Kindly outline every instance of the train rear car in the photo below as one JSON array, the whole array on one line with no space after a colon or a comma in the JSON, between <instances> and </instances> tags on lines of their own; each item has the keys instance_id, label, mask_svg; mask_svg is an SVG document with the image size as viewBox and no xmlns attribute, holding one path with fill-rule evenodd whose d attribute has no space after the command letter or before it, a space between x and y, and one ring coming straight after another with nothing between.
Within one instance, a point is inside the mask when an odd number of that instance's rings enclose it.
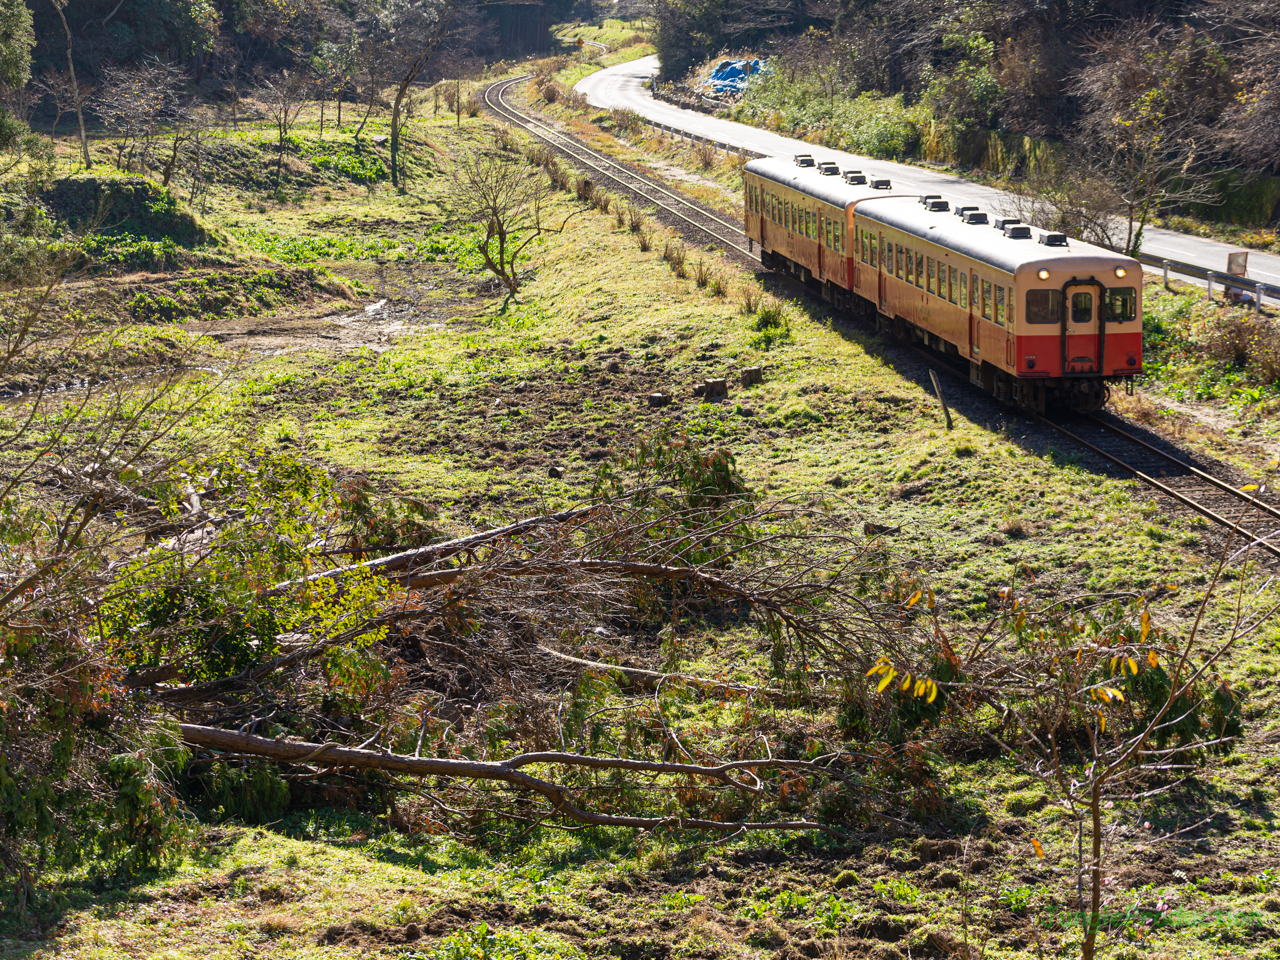
<instances>
[{"instance_id":1,"label":"train rear car","mask_svg":"<svg viewBox=\"0 0 1280 960\"><path fill-rule=\"evenodd\" d=\"M888 182L858 172L852 178L833 169L762 158L745 167L745 217L748 239L760 243L764 266L786 270L821 290L825 297L899 335L909 336L968 361L972 381L997 396L1041 413L1050 402L1088 411L1105 403L1110 383L1138 375L1142 364L1141 269L1137 261L1096 246L1005 219L996 219L965 202L894 194Z\"/></svg>"}]
</instances>

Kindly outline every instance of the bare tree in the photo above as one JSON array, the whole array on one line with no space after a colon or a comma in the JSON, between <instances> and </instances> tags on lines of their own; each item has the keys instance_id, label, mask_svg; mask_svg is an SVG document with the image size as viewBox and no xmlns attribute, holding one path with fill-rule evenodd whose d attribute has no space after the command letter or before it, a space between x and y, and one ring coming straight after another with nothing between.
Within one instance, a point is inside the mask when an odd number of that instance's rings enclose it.
<instances>
[{"instance_id":1,"label":"bare tree","mask_svg":"<svg viewBox=\"0 0 1280 960\"><path fill-rule=\"evenodd\" d=\"M65 16L64 9L67 0L50 0L57 13L66 35L66 47L67 67L71 80L71 87L78 124L82 150L82 157L86 171L92 166L92 161L89 151L83 116L82 100L79 85L76 79L73 51L73 42L72 33Z\"/></svg>"},{"instance_id":2,"label":"bare tree","mask_svg":"<svg viewBox=\"0 0 1280 960\"><path fill-rule=\"evenodd\" d=\"M56 129L62 116L75 111L77 103L92 96L93 88L79 82L69 70L46 70L36 84L53 101L55 116L50 133L51 138L56 138Z\"/></svg>"},{"instance_id":3,"label":"bare tree","mask_svg":"<svg viewBox=\"0 0 1280 960\"><path fill-rule=\"evenodd\" d=\"M401 140L403 116L406 98L411 88L424 73L437 51L444 42L462 4L462 0L432 0L407 8L394 26L388 52L393 63L395 84L392 100L390 144L390 163L392 184L398 187L402 185L403 173L401 166Z\"/></svg>"},{"instance_id":4,"label":"bare tree","mask_svg":"<svg viewBox=\"0 0 1280 960\"><path fill-rule=\"evenodd\" d=\"M166 124L179 120L184 106L179 95L181 76L179 68L153 58L137 65L115 66L103 69L103 81L96 98L96 109L105 124L119 135L116 162L117 168L146 174L150 167L152 151Z\"/></svg>"},{"instance_id":5,"label":"bare tree","mask_svg":"<svg viewBox=\"0 0 1280 960\"><path fill-rule=\"evenodd\" d=\"M1215 202L1215 173L1207 164L1220 150L1211 127L1230 100L1231 84L1226 64L1212 41L1187 27L1180 31L1142 21L1095 38L1090 45L1089 64L1077 73L1072 87L1086 108L1073 140L1078 153L1087 160L1095 178L1105 183L1114 195L1127 226L1122 251L1131 256L1139 250L1146 225L1159 210L1178 205Z\"/></svg>"},{"instance_id":6,"label":"bare tree","mask_svg":"<svg viewBox=\"0 0 1280 960\"><path fill-rule=\"evenodd\" d=\"M1209 0L1208 13L1224 46L1230 49L1240 91L1229 109L1224 132L1230 139L1234 154L1254 168L1266 171L1280 171L1280 92L1274 79L1280 74L1280 9L1268 0Z\"/></svg>"},{"instance_id":7,"label":"bare tree","mask_svg":"<svg viewBox=\"0 0 1280 960\"><path fill-rule=\"evenodd\" d=\"M584 211L575 209L554 226L548 221L548 206L552 191L551 183L541 170L531 168L519 160L500 152L475 151L463 153L455 159L452 192L466 219L483 227L483 236L477 240L477 248L489 270L500 280L511 296L517 295L520 288L519 261L529 246L545 233L561 231L572 217Z\"/></svg>"},{"instance_id":8,"label":"bare tree","mask_svg":"<svg viewBox=\"0 0 1280 960\"><path fill-rule=\"evenodd\" d=\"M285 71L263 81L263 97L269 117L276 129L278 140L276 183L277 193L281 188L283 162L290 132L306 103L310 92L310 80L302 71Z\"/></svg>"}]
</instances>

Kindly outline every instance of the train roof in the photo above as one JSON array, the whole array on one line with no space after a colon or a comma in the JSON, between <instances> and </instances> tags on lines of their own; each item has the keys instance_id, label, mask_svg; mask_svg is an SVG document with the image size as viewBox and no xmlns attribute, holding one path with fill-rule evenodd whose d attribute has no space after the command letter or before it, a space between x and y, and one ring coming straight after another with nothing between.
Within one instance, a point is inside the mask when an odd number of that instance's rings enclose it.
<instances>
[{"instance_id":1,"label":"train roof","mask_svg":"<svg viewBox=\"0 0 1280 960\"><path fill-rule=\"evenodd\" d=\"M868 187L847 184L840 177L820 174L812 167L801 168L781 158L760 158L747 163L746 171L844 209L855 203L857 215L921 238L1009 273L1027 266L1051 263L1062 269L1065 261L1121 260L1139 270L1137 261L1079 239L1070 239L1066 246L1046 246L1037 242L1035 227L1031 239L1012 239L989 224L970 224L956 217L953 212L959 198L952 198L952 211L930 211L920 204L916 196L888 193Z\"/></svg>"}]
</instances>

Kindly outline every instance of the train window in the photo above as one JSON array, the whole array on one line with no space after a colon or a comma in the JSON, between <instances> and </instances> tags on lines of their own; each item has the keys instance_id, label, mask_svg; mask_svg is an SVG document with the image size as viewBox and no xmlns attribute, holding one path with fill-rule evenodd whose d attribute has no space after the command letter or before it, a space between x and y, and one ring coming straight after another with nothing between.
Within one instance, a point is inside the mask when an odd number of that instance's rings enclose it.
<instances>
[{"instance_id":1,"label":"train window","mask_svg":"<svg viewBox=\"0 0 1280 960\"><path fill-rule=\"evenodd\" d=\"M878 266L878 261L877 254L878 250L877 237L875 234L870 234L870 266L874 268Z\"/></svg>"},{"instance_id":2,"label":"train window","mask_svg":"<svg viewBox=\"0 0 1280 960\"><path fill-rule=\"evenodd\" d=\"M970 286L971 296L971 304L975 309L979 304L979 280L977 274L973 273L971 276Z\"/></svg>"},{"instance_id":3,"label":"train window","mask_svg":"<svg viewBox=\"0 0 1280 960\"><path fill-rule=\"evenodd\" d=\"M927 258L927 288L929 293L936 293L936 266L933 258Z\"/></svg>"},{"instance_id":4,"label":"train window","mask_svg":"<svg viewBox=\"0 0 1280 960\"><path fill-rule=\"evenodd\" d=\"M1091 323L1093 319L1093 294L1089 292L1080 292L1072 295L1071 302L1071 324L1078 326L1085 326Z\"/></svg>"},{"instance_id":5,"label":"train window","mask_svg":"<svg viewBox=\"0 0 1280 960\"><path fill-rule=\"evenodd\" d=\"M1027 292L1026 303L1026 322L1033 324L1060 324L1061 314L1062 293L1058 290L1032 290Z\"/></svg>"},{"instance_id":6,"label":"train window","mask_svg":"<svg viewBox=\"0 0 1280 960\"><path fill-rule=\"evenodd\" d=\"M825 225L825 243L828 248L835 249L834 239L835 241L834 222L827 217Z\"/></svg>"},{"instance_id":7,"label":"train window","mask_svg":"<svg viewBox=\"0 0 1280 960\"><path fill-rule=\"evenodd\" d=\"M968 291L968 271L961 271L959 275L959 303L964 306L967 312L969 306Z\"/></svg>"},{"instance_id":8,"label":"train window","mask_svg":"<svg viewBox=\"0 0 1280 960\"><path fill-rule=\"evenodd\" d=\"M868 252L869 246L868 235L866 231L860 231L861 237L861 261L864 263L868 263Z\"/></svg>"},{"instance_id":9,"label":"train window","mask_svg":"<svg viewBox=\"0 0 1280 960\"><path fill-rule=\"evenodd\" d=\"M924 254L917 252L915 256L915 270L916 276L915 283L918 288L922 288L924 284Z\"/></svg>"},{"instance_id":10,"label":"train window","mask_svg":"<svg viewBox=\"0 0 1280 960\"><path fill-rule=\"evenodd\" d=\"M1114 288L1107 291L1106 298L1108 314L1108 319L1112 322L1125 322L1134 320L1136 316L1136 293L1135 288L1130 287L1126 288Z\"/></svg>"},{"instance_id":11,"label":"train window","mask_svg":"<svg viewBox=\"0 0 1280 960\"><path fill-rule=\"evenodd\" d=\"M898 245L896 251L896 274L899 279L902 279L904 275L904 267L903 263L904 253L904 248L900 245Z\"/></svg>"},{"instance_id":12,"label":"train window","mask_svg":"<svg viewBox=\"0 0 1280 960\"><path fill-rule=\"evenodd\" d=\"M982 316L987 319L992 319L992 284L988 281L982 280Z\"/></svg>"},{"instance_id":13,"label":"train window","mask_svg":"<svg viewBox=\"0 0 1280 960\"><path fill-rule=\"evenodd\" d=\"M1008 290L1006 317L1008 325L1011 329L1014 325L1015 319L1015 312L1016 294L1015 287L1011 285Z\"/></svg>"},{"instance_id":14,"label":"train window","mask_svg":"<svg viewBox=\"0 0 1280 960\"><path fill-rule=\"evenodd\" d=\"M1003 326L1005 324L1005 288L1000 285L995 285L995 322Z\"/></svg>"},{"instance_id":15,"label":"train window","mask_svg":"<svg viewBox=\"0 0 1280 960\"><path fill-rule=\"evenodd\" d=\"M952 304L957 303L957 295L959 286L958 277L958 268L954 267L949 267L949 274L950 285L949 292L949 299Z\"/></svg>"},{"instance_id":16,"label":"train window","mask_svg":"<svg viewBox=\"0 0 1280 960\"><path fill-rule=\"evenodd\" d=\"M805 218L806 236L812 239L816 239L817 235L816 224L816 218L814 212L810 210L805 212Z\"/></svg>"},{"instance_id":17,"label":"train window","mask_svg":"<svg viewBox=\"0 0 1280 960\"><path fill-rule=\"evenodd\" d=\"M906 269L905 278L908 283L914 283L914 254L910 249L906 249L905 253Z\"/></svg>"}]
</instances>

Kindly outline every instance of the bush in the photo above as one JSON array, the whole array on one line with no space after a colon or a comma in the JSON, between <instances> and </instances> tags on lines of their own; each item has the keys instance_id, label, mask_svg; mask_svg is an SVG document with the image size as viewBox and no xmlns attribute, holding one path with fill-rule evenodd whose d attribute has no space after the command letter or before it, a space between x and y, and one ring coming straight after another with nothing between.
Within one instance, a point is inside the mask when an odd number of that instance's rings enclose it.
<instances>
[{"instance_id":1,"label":"bush","mask_svg":"<svg viewBox=\"0 0 1280 960\"><path fill-rule=\"evenodd\" d=\"M96 229L104 234L136 237L148 240L165 240L186 247L216 243L217 239L170 191L143 177L131 176L113 177L79 176L57 180L40 198L63 223L75 230Z\"/></svg>"}]
</instances>

